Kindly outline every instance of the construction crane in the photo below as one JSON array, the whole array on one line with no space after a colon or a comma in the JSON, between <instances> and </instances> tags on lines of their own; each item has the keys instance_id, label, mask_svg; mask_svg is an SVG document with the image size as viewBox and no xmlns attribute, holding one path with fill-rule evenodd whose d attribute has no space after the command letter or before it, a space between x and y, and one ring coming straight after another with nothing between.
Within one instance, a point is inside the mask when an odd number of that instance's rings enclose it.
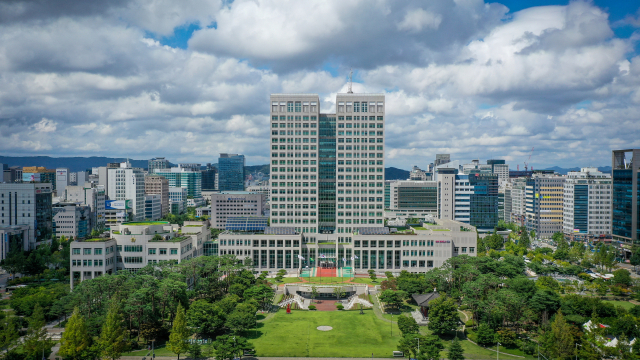
<instances>
[{"instance_id":1,"label":"construction crane","mask_svg":"<svg viewBox=\"0 0 640 360\"><path fill-rule=\"evenodd\" d=\"M525 171L529 170L528 169L528 166L532 155L534 150L534 147L532 147L532 148L529 155L528 160L524 162L525 167Z\"/></svg>"}]
</instances>

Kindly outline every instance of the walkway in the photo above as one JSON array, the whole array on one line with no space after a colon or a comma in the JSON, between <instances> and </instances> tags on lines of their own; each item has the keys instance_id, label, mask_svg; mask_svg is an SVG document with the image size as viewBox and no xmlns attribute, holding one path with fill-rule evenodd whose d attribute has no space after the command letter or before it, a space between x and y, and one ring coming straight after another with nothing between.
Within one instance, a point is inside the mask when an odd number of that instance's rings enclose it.
<instances>
[{"instance_id":1,"label":"walkway","mask_svg":"<svg viewBox=\"0 0 640 360\"><path fill-rule=\"evenodd\" d=\"M317 270L317 277L336 277L336 269L334 268L324 268L318 267Z\"/></svg>"},{"instance_id":2,"label":"walkway","mask_svg":"<svg viewBox=\"0 0 640 360\"><path fill-rule=\"evenodd\" d=\"M337 310L336 307L337 300L318 300L313 303L318 311L333 311Z\"/></svg>"}]
</instances>

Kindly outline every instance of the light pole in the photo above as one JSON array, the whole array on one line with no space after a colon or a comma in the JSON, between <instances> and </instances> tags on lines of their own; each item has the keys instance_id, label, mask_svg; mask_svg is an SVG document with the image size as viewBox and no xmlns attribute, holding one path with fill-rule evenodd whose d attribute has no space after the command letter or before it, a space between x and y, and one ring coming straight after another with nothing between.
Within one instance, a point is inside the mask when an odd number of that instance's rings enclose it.
<instances>
[{"instance_id":1,"label":"light pole","mask_svg":"<svg viewBox=\"0 0 640 360\"><path fill-rule=\"evenodd\" d=\"M419 342L419 338L413 338L417 340L418 348L418 353L420 353L419 347L420 348ZM417 358L417 353L416 356Z\"/></svg>"},{"instance_id":2,"label":"light pole","mask_svg":"<svg viewBox=\"0 0 640 360\"><path fill-rule=\"evenodd\" d=\"M577 343L575 343L576 347L575 346L576 352L575 360L576 359L577 360L577 346L581 346L582 348L582 345Z\"/></svg>"},{"instance_id":3,"label":"light pole","mask_svg":"<svg viewBox=\"0 0 640 360\"><path fill-rule=\"evenodd\" d=\"M500 344L501 343L497 342L497 359L499 359L499 348Z\"/></svg>"}]
</instances>

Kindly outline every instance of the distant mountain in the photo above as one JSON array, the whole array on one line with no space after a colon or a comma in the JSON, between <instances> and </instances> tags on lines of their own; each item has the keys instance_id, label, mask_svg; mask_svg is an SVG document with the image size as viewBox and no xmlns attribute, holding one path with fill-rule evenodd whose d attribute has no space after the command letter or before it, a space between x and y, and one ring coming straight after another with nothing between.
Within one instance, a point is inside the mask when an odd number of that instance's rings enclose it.
<instances>
[{"instance_id":1,"label":"distant mountain","mask_svg":"<svg viewBox=\"0 0 640 360\"><path fill-rule=\"evenodd\" d=\"M270 168L269 164L265 164L263 165L245 166L245 174L250 174L256 172L263 172L261 173L269 174L270 170Z\"/></svg>"},{"instance_id":2,"label":"distant mountain","mask_svg":"<svg viewBox=\"0 0 640 360\"><path fill-rule=\"evenodd\" d=\"M0 163L10 166L19 166L23 167L28 166L41 166L49 169L62 168L68 168L70 172L84 171L93 167L105 166L111 162L123 162L127 160L126 158L96 157L67 157L55 158L47 156L37 156L15 157L0 156ZM129 159L129 161L133 167L146 168L148 167L148 160L141 160Z\"/></svg>"},{"instance_id":3,"label":"distant mountain","mask_svg":"<svg viewBox=\"0 0 640 360\"><path fill-rule=\"evenodd\" d=\"M388 167L386 168L385 169L385 180L405 180L409 179L410 173L410 171L400 169L393 167Z\"/></svg>"},{"instance_id":4,"label":"distant mountain","mask_svg":"<svg viewBox=\"0 0 640 360\"><path fill-rule=\"evenodd\" d=\"M554 170L556 173L564 175L571 171L580 171L581 167L567 168L563 168L555 166L554 167L550 167L544 170ZM612 168L610 167L612 166L601 166L603 167L598 167L598 170L604 173L611 173Z\"/></svg>"}]
</instances>

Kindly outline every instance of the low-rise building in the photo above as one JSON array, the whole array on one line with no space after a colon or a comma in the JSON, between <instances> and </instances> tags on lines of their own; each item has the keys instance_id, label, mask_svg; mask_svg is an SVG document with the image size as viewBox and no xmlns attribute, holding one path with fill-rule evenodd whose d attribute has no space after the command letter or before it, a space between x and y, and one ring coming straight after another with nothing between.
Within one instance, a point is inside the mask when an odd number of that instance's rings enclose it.
<instances>
[{"instance_id":1,"label":"low-rise building","mask_svg":"<svg viewBox=\"0 0 640 360\"><path fill-rule=\"evenodd\" d=\"M120 224L112 228L108 238L97 238L80 241L72 241L71 246L71 287L82 281L106 274L111 274L123 271L130 272L136 272L149 264L156 264L167 261L177 263L202 255L203 244L210 240L210 231L206 222L185 222L182 227L166 222L130 222Z\"/></svg>"},{"instance_id":2,"label":"low-rise building","mask_svg":"<svg viewBox=\"0 0 640 360\"><path fill-rule=\"evenodd\" d=\"M101 229L105 227L105 208L106 194L104 186L87 182L77 186L66 186L66 201L83 205L88 205L91 209L90 227L93 229Z\"/></svg>"},{"instance_id":3,"label":"low-rise building","mask_svg":"<svg viewBox=\"0 0 640 360\"><path fill-rule=\"evenodd\" d=\"M218 229L225 229L227 220L229 218L244 216L263 216L266 205L266 195L262 193L254 193L243 191L227 191L211 195L211 227Z\"/></svg>"},{"instance_id":4,"label":"low-rise building","mask_svg":"<svg viewBox=\"0 0 640 360\"><path fill-rule=\"evenodd\" d=\"M150 195L145 195L145 219L153 221L160 219L162 216L162 200L161 195L157 194L152 194Z\"/></svg>"},{"instance_id":5,"label":"low-rise building","mask_svg":"<svg viewBox=\"0 0 640 360\"><path fill-rule=\"evenodd\" d=\"M131 200L105 200L105 225L107 228L111 228L125 222L131 221L133 218L133 210L131 206Z\"/></svg>"},{"instance_id":6,"label":"low-rise building","mask_svg":"<svg viewBox=\"0 0 640 360\"><path fill-rule=\"evenodd\" d=\"M53 232L55 236L60 237L64 236L67 238L80 239L88 237L92 231L91 222L91 208L85 205L81 205L74 203L58 203L53 206Z\"/></svg>"}]
</instances>

